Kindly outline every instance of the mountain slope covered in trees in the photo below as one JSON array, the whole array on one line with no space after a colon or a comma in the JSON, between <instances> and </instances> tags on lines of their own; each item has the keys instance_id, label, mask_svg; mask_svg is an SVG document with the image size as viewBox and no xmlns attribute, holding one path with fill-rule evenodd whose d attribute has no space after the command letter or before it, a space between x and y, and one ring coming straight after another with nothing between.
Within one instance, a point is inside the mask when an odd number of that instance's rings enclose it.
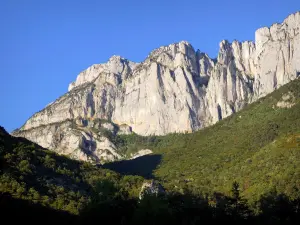
<instances>
[{"instance_id":1,"label":"mountain slope covered in trees","mask_svg":"<svg viewBox=\"0 0 300 225\"><path fill-rule=\"evenodd\" d=\"M112 171L94 166L92 164L76 161L47 150L23 138L18 138L11 136L0 126L0 192L8 194L17 199L27 200L53 209L66 211L77 215L91 200L92 195L100 184L107 179L125 192L131 197L137 197L144 178L139 177L122 176Z\"/></svg>"},{"instance_id":2,"label":"mountain slope covered in trees","mask_svg":"<svg viewBox=\"0 0 300 225\"><path fill-rule=\"evenodd\" d=\"M152 174L144 170L144 165L129 161L109 163L105 166L126 174L139 174L147 177L151 175L159 179L167 189L182 192L188 190L198 193L212 193L216 192L229 193L232 184L235 180L240 184L243 195L253 202L258 200L260 196L270 191L286 194L292 198L300 197L300 80L297 79L254 103L247 106L241 111L219 122L215 125L190 134L171 134L164 136L156 136L144 137L136 135L120 136L116 144L130 151L139 148L149 148L162 157L161 161Z\"/></svg>"},{"instance_id":3,"label":"mountain slope covered in trees","mask_svg":"<svg viewBox=\"0 0 300 225\"><path fill-rule=\"evenodd\" d=\"M219 223L244 224L294 224L299 222L300 194L299 174L300 170L300 97L300 80L297 79L226 119L213 126L191 134L170 134L166 136L155 136L121 135L114 137L115 144L125 151L133 151L138 148L151 148L155 153L132 160L121 161L98 166L70 159L45 149L23 138L11 137L1 126L0 131L0 207L3 217L14 221L19 218L30 222L34 221L47 223L62 222L85 224L96 221L107 221L111 224L211 224ZM160 181L166 190L165 194L156 196L146 195L142 200L138 197L144 178L153 178Z\"/></svg>"},{"instance_id":4,"label":"mountain slope covered in trees","mask_svg":"<svg viewBox=\"0 0 300 225\"><path fill-rule=\"evenodd\" d=\"M255 42L246 41L242 42L234 41L230 43L225 40L220 42L220 48L216 59L212 59L205 53L194 49L190 43L183 41L158 48L152 51L143 62L135 63L119 56L112 56L107 63L93 65L78 75L77 79L69 87L68 92L28 119L22 127L13 132L13 136L24 137L46 148L79 160L98 162L116 161L129 156L114 146L101 130L106 129L110 130L114 133L129 133L134 132L140 135L166 135L173 132L191 132L210 126L223 119L241 110L247 105L268 94L300 76L300 11L290 15L281 23L276 23L271 26L258 29L255 33ZM110 121L106 124L103 120Z\"/></svg>"}]
</instances>

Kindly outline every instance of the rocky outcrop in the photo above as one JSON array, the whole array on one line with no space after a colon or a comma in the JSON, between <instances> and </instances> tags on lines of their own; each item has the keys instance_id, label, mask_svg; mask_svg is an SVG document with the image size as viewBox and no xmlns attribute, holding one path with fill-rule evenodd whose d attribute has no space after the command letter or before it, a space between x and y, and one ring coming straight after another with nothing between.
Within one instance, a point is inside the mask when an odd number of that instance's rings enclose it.
<instances>
[{"instance_id":1,"label":"rocky outcrop","mask_svg":"<svg viewBox=\"0 0 300 225\"><path fill-rule=\"evenodd\" d=\"M296 99L294 95L292 95L294 94L290 92L285 94L284 94L281 99L281 100L277 102L276 107L281 108L289 108L293 107L296 103ZM274 105L273 108L275 108Z\"/></svg>"},{"instance_id":2,"label":"rocky outcrop","mask_svg":"<svg viewBox=\"0 0 300 225\"><path fill-rule=\"evenodd\" d=\"M154 180L150 180L143 183L139 196L139 199L141 199L148 195L152 196L156 196L161 195L165 193L165 191L161 184L158 182Z\"/></svg>"},{"instance_id":3,"label":"rocky outcrop","mask_svg":"<svg viewBox=\"0 0 300 225\"><path fill-rule=\"evenodd\" d=\"M60 123L54 123L16 133L19 136L25 137L34 142L39 143L43 147L51 150L55 150L57 153L67 155L74 159L92 162L95 163L100 163L122 159L123 157L117 150L116 146L107 136L105 132L111 133L114 130L110 130L113 125L108 126L109 122L103 122L103 124L93 123L88 124L86 120L78 119L75 121L68 120Z\"/></svg>"},{"instance_id":4,"label":"rocky outcrop","mask_svg":"<svg viewBox=\"0 0 300 225\"><path fill-rule=\"evenodd\" d=\"M148 149L143 149L141 150L140 150L137 152L133 154L131 154L131 158L129 159L133 159L143 156L148 155L153 153L152 150Z\"/></svg>"},{"instance_id":5,"label":"rocky outcrop","mask_svg":"<svg viewBox=\"0 0 300 225\"><path fill-rule=\"evenodd\" d=\"M48 146L55 135L45 135L54 129L51 124L63 124L66 120L75 121L81 118L89 124L96 119L111 121L118 126L120 130L115 130L115 127L106 127L112 134L129 134L133 132L143 135L162 135L173 132L191 132L213 124L237 111L241 110L244 106L271 92L300 75L300 12L288 16L282 24L274 24L269 28L265 27L257 30L255 34L255 42L242 42L235 41L231 43L225 40L220 43L220 49L217 59L212 59L206 54L196 50L186 41L161 47L152 51L142 63L135 63L118 56L113 56L106 64L96 64L79 74L76 81L69 85L69 92L64 95L30 118L21 129L13 134L17 136L23 136L43 146ZM77 142L72 138L50 148L59 150L58 145L71 146L68 151L74 150ZM65 136L73 135L74 130L65 125L58 129L63 130ZM75 127L81 127L84 125L79 121ZM98 138L89 130L93 140ZM117 150L111 147L115 151L114 157L118 157ZM41 136L41 134L48 136L48 140ZM82 138L87 136L81 133ZM95 149L99 149L97 143Z\"/></svg>"}]
</instances>

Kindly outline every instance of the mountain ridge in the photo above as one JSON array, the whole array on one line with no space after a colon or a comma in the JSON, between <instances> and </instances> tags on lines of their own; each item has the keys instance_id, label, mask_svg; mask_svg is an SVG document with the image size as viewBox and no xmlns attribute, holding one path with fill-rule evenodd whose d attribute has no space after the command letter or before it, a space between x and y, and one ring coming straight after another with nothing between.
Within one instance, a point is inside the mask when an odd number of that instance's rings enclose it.
<instances>
[{"instance_id":1,"label":"mountain ridge","mask_svg":"<svg viewBox=\"0 0 300 225\"><path fill-rule=\"evenodd\" d=\"M89 128L78 134L78 127L51 127L50 124L59 123L68 120L76 121L81 120L85 127L94 127L89 125L96 119L105 120L118 126L124 124L130 130L141 135L162 135L175 132L192 132L211 125L224 118L240 110L246 105L262 97L294 79L300 74L300 37L299 33L300 25L300 11L289 16L280 24L273 24L270 28L264 27L258 29L255 33L255 43L247 41L243 42L234 41L230 44L227 40L221 41L217 61L211 59L207 54L197 51L188 42L184 41L154 49L143 62L139 63L132 62L119 56L112 56L106 64L95 64L79 74L74 82L69 85L69 92L29 119L20 130L15 131L13 135L25 137L47 148L70 153L79 150L81 156L86 149L93 149L91 153L113 160L122 158L117 149L109 140L99 141L98 134ZM110 157L105 152L107 148L114 157ZM46 128L41 129L45 124ZM39 136L43 132L43 137Z\"/></svg>"}]
</instances>

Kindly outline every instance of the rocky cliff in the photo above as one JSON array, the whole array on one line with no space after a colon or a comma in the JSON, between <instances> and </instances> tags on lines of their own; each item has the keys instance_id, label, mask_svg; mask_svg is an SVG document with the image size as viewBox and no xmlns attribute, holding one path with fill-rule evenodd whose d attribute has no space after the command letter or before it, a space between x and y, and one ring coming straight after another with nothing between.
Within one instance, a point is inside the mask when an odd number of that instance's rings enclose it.
<instances>
[{"instance_id":1,"label":"rocky cliff","mask_svg":"<svg viewBox=\"0 0 300 225\"><path fill-rule=\"evenodd\" d=\"M258 29L255 34L255 43L247 41L242 43L237 41L230 43L225 40L220 43L220 48L217 59L212 59L206 54L193 48L188 42L184 41L159 48L152 51L142 63L135 63L118 56L112 56L106 64L95 64L79 74L76 80L69 85L69 91L64 95L33 116L18 130L12 133L16 136L23 136L43 146L79 159L96 161L120 159L124 157L110 139L103 134L108 131L113 135L133 132L143 135L157 134L162 135L172 132L191 132L213 124L237 111L241 110L244 106L273 91L280 86L300 76L300 11L287 17L282 23Z\"/></svg>"}]
</instances>

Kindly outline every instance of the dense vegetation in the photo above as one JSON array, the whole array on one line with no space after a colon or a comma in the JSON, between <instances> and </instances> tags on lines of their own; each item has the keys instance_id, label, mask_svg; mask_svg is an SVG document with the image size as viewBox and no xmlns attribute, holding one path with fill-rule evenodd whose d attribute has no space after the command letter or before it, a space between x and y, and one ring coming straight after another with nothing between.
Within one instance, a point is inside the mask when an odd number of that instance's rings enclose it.
<instances>
[{"instance_id":1,"label":"dense vegetation","mask_svg":"<svg viewBox=\"0 0 300 225\"><path fill-rule=\"evenodd\" d=\"M229 193L233 181L237 181L241 187L242 195L252 203L258 200L260 196L268 192L283 193L293 199L299 198L300 194L300 103L300 80L295 80L267 96L248 106L241 111L219 122L214 126L189 134L171 134L164 136L156 136L144 137L136 135L120 136L117 144L130 151L143 148L151 148L156 155L160 155L161 159L158 164L152 166L154 170L153 176L160 181L167 190L182 192L185 188L194 193L207 193L212 194L216 192ZM122 173L128 174L149 175L142 162L137 165L135 161L126 163L120 162L108 164L107 168L114 169ZM282 100L282 95L290 95L289 102L295 104L292 108L280 108L275 105Z\"/></svg>"},{"instance_id":2,"label":"dense vegetation","mask_svg":"<svg viewBox=\"0 0 300 225\"><path fill-rule=\"evenodd\" d=\"M91 200L91 195L95 189L103 181L108 179L114 184L123 188L119 189L131 197L138 197L143 177L121 176L114 172L94 166L88 163L79 162L68 158L64 156L60 156L55 153L45 149L25 139L10 136L1 126L0 129L0 192L4 192L11 195L16 198L31 201L55 209L67 211L74 214L78 214L80 210L86 206Z\"/></svg>"},{"instance_id":3,"label":"dense vegetation","mask_svg":"<svg viewBox=\"0 0 300 225\"><path fill-rule=\"evenodd\" d=\"M87 224L91 223L102 224L138 224L152 225L155 224L169 225L180 224L185 225L208 224L277 224L298 224L300 221L300 199L296 199L292 201L285 195L275 195L271 194L264 196L260 199L260 213L256 214L251 210L246 200L240 196L239 187L238 183L233 183L230 197L215 193L214 199L193 195L187 192L186 194L171 193L156 196L152 195L147 195L140 200L123 195L121 190L108 180L107 180L99 186L98 192L93 192L92 199L90 203L81 211L80 215L75 215L45 207L39 204L13 198L9 194L5 193L0 194L0 200L1 220L10 222L11 223L20 222L24 223L29 222L35 222L45 224L61 223L74 224Z\"/></svg>"},{"instance_id":4,"label":"dense vegetation","mask_svg":"<svg viewBox=\"0 0 300 225\"><path fill-rule=\"evenodd\" d=\"M100 223L117 224L212 224L221 223L242 224L295 224L300 221L300 101L300 80L296 80L262 99L248 106L243 110L213 126L191 134L172 134L165 136L155 136L145 137L134 135L111 136L115 143L125 152L133 152L142 148L151 148L155 154L121 162L109 163L103 167L76 161L49 151L25 139L12 137L0 126L0 208L2 220L9 219L11 223L20 218L24 221L44 223L66 222L72 224ZM138 196L144 178L154 178L160 181L166 189L166 193L159 195L147 195L141 200ZM289 102L295 105L289 108L280 108L276 106L284 95L290 95Z\"/></svg>"}]
</instances>

